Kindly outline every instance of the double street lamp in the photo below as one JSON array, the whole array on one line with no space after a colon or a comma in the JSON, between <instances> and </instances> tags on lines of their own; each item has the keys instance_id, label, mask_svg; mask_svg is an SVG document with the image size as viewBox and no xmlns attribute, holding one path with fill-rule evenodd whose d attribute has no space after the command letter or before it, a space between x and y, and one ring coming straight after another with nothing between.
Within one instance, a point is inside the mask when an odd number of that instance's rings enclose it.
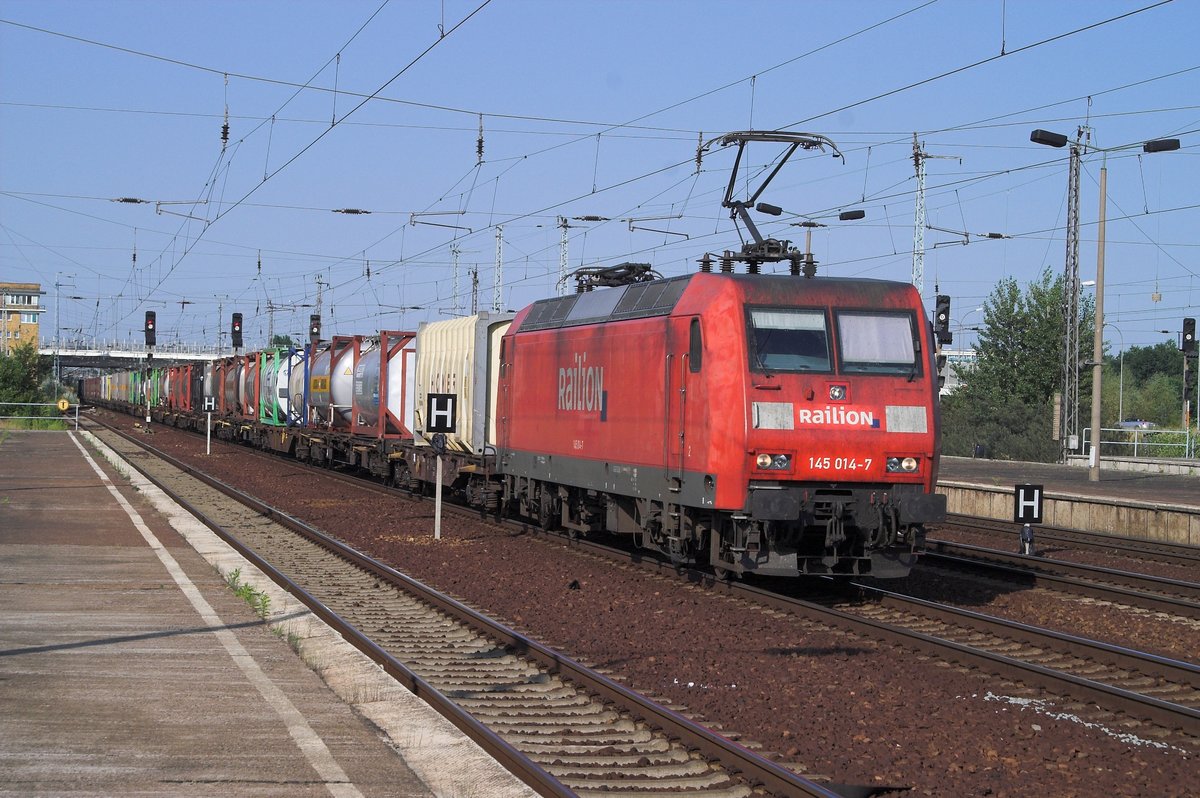
<instances>
[{"instance_id":1,"label":"double street lamp","mask_svg":"<svg viewBox=\"0 0 1200 798\"><path fill-rule=\"evenodd\" d=\"M1128 149L1138 145L1128 145L1111 148L1102 148L1077 140L1073 146L1073 156L1076 148L1102 153L1103 157L1099 180L1099 202L1094 334L1092 368L1093 372L1091 419L1092 438L1090 448L1090 462L1089 481L1100 481L1101 380L1102 376L1104 273L1106 207L1107 153ZM1067 144L1068 136L1038 129L1031 132L1030 139L1034 143L1061 148ZM1177 150L1181 147L1179 139L1157 139L1141 143L1142 152L1153 153Z\"/></svg>"}]
</instances>

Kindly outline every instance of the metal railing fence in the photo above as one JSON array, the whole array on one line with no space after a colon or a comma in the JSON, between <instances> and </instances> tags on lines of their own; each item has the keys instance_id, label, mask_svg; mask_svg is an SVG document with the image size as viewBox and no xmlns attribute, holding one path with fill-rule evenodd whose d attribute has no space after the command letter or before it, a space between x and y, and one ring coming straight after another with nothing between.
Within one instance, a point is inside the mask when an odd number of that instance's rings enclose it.
<instances>
[{"instance_id":1,"label":"metal railing fence","mask_svg":"<svg viewBox=\"0 0 1200 798\"><path fill-rule=\"evenodd\" d=\"M67 409L63 411L61 403L22 403L0 402L0 422L13 421L25 421L29 422L26 427L37 430L39 422L48 426L42 428L51 429L55 425L60 423L68 425L73 421L75 431L79 430L79 403L70 403ZM29 409L46 408L47 411L39 413ZM18 412L10 412L8 408L16 408ZM28 414L18 414L24 408Z\"/></svg>"},{"instance_id":2,"label":"metal railing fence","mask_svg":"<svg viewBox=\"0 0 1200 798\"><path fill-rule=\"evenodd\" d=\"M1193 429L1180 429L1100 428L1100 455L1157 458L1195 459L1199 454L1200 440ZM1090 452L1091 428L1085 428L1083 432L1083 453Z\"/></svg>"}]
</instances>

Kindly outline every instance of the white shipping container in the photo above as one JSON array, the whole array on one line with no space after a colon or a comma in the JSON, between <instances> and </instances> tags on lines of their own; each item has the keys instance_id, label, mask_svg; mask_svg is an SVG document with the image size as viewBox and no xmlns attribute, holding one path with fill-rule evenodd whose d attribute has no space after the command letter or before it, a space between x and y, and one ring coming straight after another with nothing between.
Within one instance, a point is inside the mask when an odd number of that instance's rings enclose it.
<instances>
[{"instance_id":1,"label":"white shipping container","mask_svg":"<svg viewBox=\"0 0 1200 798\"><path fill-rule=\"evenodd\" d=\"M446 436L449 449L477 454L496 443L496 410L499 369L500 341L516 314L483 312L469 317L421 324L418 330L415 402L413 412L416 445L427 445L426 417L428 394L450 394L456 397L457 415L455 432Z\"/></svg>"}]
</instances>

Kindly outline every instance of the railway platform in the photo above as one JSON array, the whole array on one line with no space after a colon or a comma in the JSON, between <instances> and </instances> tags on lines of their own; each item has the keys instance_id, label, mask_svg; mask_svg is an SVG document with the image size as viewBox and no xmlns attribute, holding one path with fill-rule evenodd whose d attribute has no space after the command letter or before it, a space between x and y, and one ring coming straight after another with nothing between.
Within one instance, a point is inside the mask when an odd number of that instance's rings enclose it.
<instances>
[{"instance_id":1,"label":"railway platform","mask_svg":"<svg viewBox=\"0 0 1200 798\"><path fill-rule=\"evenodd\" d=\"M407 690L371 681L386 676L350 662L352 655L332 643L321 643L307 610L276 605L265 621L238 595L194 546L206 529L179 529L179 519L156 508L151 491L121 475L72 432L0 431L0 754L0 795L79 795L172 794L238 796L526 796L534 793ZM353 706L338 696L342 690L359 693ZM331 680L341 672L341 689Z\"/></svg>"},{"instance_id":2,"label":"railway platform","mask_svg":"<svg viewBox=\"0 0 1200 798\"><path fill-rule=\"evenodd\" d=\"M1200 546L1200 477L1180 474L1167 474L1123 469L1101 462L1100 481L1090 482L1088 468L1072 465L1032 463L956 457L942 457L937 491L947 495L949 512L1012 521L1014 512L1014 487L1020 483L1043 486L1043 524L1161 542Z\"/></svg>"}]
</instances>

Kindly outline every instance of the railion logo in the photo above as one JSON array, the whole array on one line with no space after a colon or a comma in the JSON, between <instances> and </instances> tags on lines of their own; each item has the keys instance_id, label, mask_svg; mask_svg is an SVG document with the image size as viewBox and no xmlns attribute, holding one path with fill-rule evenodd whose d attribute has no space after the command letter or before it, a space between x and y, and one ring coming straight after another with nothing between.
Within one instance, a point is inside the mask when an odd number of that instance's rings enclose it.
<instances>
[{"instance_id":1,"label":"railion logo","mask_svg":"<svg viewBox=\"0 0 1200 798\"><path fill-rule=\"evenodd\" d=\"M557 410L584 413L599 413L601 422L606 420L607 398L604 388L604 366L591 366L587 364L587 353L575 353L570 365L558 369Z\"/></svg>"},{"instance_id":2,"label":"railion logo","mask_svg":"<svg viewBox=\"0 0 1200 798\"><path fill-rule=\"evenodd\" d=\"M803 408L798 411L798 423L803 424L809 424L827 426L851 426L879 428L880 424L871 411L850 409L845 407L826 405L824 409L811 409Z\"/></svg>"}]
</instances>

